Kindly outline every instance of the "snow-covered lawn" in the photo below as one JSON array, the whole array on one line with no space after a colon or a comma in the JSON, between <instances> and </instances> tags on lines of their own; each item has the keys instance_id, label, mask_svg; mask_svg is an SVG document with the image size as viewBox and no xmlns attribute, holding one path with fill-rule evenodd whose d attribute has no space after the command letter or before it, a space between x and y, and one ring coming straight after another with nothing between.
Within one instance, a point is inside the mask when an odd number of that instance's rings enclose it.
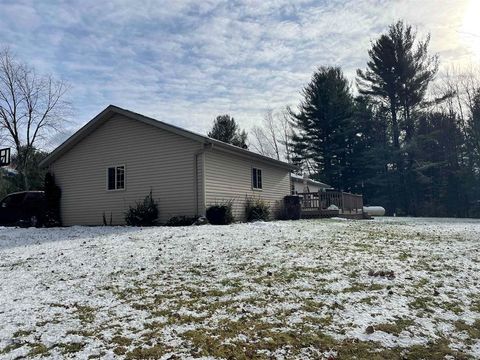
<instances>
[{"instance_id":1,"label":"snow-covered lawn","mask_svg":"<svg viewBox=\"0 0 480 360\"><path fill-rule=\"evenodd\" d=\"M0 228L0 358L10 359L26 357L71 358L181 359L186 358L269 359L313 358L338 359L358 358L365 359L480 358L480 221L445 219L385 219L370 221L316 220L173 228L79 227L52 229L24 229Z\"/></svg>"}]
</instances>

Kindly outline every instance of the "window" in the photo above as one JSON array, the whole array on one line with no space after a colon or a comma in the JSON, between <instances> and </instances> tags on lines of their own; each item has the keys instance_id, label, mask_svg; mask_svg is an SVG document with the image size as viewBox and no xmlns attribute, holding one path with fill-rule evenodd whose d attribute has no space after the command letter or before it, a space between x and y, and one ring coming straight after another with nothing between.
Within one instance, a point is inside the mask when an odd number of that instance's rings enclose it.
<instances>
[{"instance_id":1,"label":"window","mask_svg":"<svg viewBox=\"0 0 480 360\"><path fill-rule=\"evenodd\" d=\"M123 166L117 166L109 167L107 170L107 190L121 190L125 189L125 166L121 165Z\"/></svg>"},{"instance_id":2,"label":"window","mask_svg":"<svg viewBox=\"0 0 480 360\"><path fill-rule=\"evenodd\" d=\"M252 188L255 189L262 189L262 170L257 168L252 168Z\"/></svg>"}]
</instances>

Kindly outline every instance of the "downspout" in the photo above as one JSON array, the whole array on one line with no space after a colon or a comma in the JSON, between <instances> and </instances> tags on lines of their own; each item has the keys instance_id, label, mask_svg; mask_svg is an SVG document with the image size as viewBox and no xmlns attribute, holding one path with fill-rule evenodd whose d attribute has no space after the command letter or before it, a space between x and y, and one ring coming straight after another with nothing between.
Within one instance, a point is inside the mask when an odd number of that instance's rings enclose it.
<instances>
[{"instance_id":1,"label":"downspout","mask_svg":"<svg viewBox=\"0 0 480 360\"><path fill-rule=\"evenodd\" d=\"M195 163L195 187L194 191L195 197L195 203L197 216L204 215L205 206L206 198L206 188L205 177L206 179L205 170L205 158L204 154L206 150L213 148L213 144L207 142L202 144L202 149L194 153ZM200 212L200 203L199 184L200 180L202 185L200 193L203 198L203 208ZM200 156L201 158L202 178L200 179L198 168L199 166Z\"/></svg>"}]
</instances>

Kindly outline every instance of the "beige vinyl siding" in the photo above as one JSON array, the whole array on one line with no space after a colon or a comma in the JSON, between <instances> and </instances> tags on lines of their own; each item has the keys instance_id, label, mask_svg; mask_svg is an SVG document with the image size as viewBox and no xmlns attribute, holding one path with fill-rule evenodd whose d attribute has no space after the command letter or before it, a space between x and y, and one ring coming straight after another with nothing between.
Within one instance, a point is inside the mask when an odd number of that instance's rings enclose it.
<instances>
[{"instance_id":1,"label":"beige vinyl siding","mask_svg":"<svg viewBox=\"0 0 480 360\"><path fill-rule=\"evenodd\" d=\"M233 210L235 218L240 221L244 220L245 212L244 212L246 196L260 197L269 202L273 211L283 201L283 197L290 193L290 170L255 160L251 160L234 154L222 152L214 149L205 152L206 196L206 206L225 201L233 200ZM258 168L262 170L262 190L252 190L252 167Z\"/></svg>"},{"instance_id":2,"label":"beige vinyl siding","mask_svg":"<svg viewBox=\"0 0 480 360\"><path fill-rule=\"evenodd\" d=\"M104 212L108 222L112 213L113 224L123 224L125 211L136 202L142 200L151 190L159 205L160 219L162 223L175 215L196 215L197 207L195 198L197 194L195 176L199 170L195 160L196 154L202 149L202 145L195 141L122 116L117 115L107 121L54 162L51 166L57 181L62 190L61 208L64 225L82 224L87 225L101 225ZM117 165L125 165L125 190L107 191L106 187L107 175L107 167Z\"/></svg>"},{"instance_id":3,"label":"beige vinyl siding","mask_svg":"<svg viewBox=\"0 0 480 360\"><path fill-rule=\"evenodd\" d=\"M196 154L196 162L197 172L196 176L197 180L196 188L197 208L197 215L205 215L205 181L204 176L205 178L204 166L205 160L204 153L203 151Z\"/></svg>"}]
</instances>

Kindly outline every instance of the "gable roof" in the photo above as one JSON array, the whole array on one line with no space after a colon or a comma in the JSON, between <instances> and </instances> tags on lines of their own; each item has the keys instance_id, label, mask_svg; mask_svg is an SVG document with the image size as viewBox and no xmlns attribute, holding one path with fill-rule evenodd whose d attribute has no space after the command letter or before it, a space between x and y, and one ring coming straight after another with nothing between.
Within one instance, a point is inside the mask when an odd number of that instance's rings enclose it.
<instances>
[{"instance_id":1,"label":"gable roof","mask_svg":"<svg viewBox=\"0 0 480 360\"><path fill-rule=\"evenodd\" d=\"M254 159L291 170L296 170L295 166L291 164L264 156L242 148L202 135L196 133L134 112L112 105L110 105L101 112L71 136L48 155L40 164L40 166L48 166L55 161L72 148L83 139L116 114L124 116L158 128L190 139L206 145L210 145L223 151L233 153L240 156Z\"/></svg>"}]
</instances>

